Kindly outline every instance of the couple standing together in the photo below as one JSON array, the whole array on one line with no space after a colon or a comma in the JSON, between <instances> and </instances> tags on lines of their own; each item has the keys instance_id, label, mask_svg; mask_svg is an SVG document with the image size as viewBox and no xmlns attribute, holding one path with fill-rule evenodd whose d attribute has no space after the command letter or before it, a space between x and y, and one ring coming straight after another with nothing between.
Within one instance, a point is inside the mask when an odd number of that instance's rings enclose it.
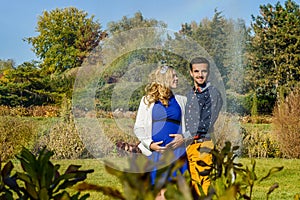
<instances>
[{"instance_id":1,"label":"couple standing together","mask_svg":"<svg viewBox=\"0 0 300 200\"><path fill-rule=\"evenodd\" d=\"M178 81L178 77L174 68L170 66L159 66L150 76L150 80L145 89L146 94L142 99L140 103L135 122L134 131L140 142L139 147L144 155L145 155L154 162L158 162L165 151L171 148L176 159L184 159L186 163L178 169L182 174L188 170L191 177L191 181L192 191L195 198L201 196L201 190L197 185L201 185L202 191L207 194L210 183L208 175L212 169L208 166L202 166L199 161L203 161L208 165L212 165L213 161L213 157L210 151L214 148L214 144L211 138L213 127L223 104L220 92L208 82L208 78L210 71L210 62L205 58L201 57L197 57L191 60L189 72L193 80L193 86L186 96L176 95L171 91L177 87ZM156 177L157 169L151 170L151 182L153 185Z\"/></svg>"}]
</instances>

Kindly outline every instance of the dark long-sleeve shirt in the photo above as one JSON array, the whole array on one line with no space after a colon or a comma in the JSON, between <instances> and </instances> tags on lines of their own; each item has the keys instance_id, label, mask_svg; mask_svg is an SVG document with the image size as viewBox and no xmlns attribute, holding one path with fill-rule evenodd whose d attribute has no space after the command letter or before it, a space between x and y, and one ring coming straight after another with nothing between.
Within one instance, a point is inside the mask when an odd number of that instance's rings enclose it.
<instances>
[{"instance_id":1,"label":"dark long-sleeve shirt","mask_svg":"<svg viewBox=\"0 0 300 200\"><path fill-rule=\"evenodd\" d=\"M210 137L210 132L212 132L214 124L216 121L223 104L223 101L220 92L215 87L210 85L208 82L204 88L203 87L201 92L195 89L190 91L187 95L186 114L186 126L187 132L188 130L193 137L197 134L206 137Z\"/></svg>"}]
</instances>

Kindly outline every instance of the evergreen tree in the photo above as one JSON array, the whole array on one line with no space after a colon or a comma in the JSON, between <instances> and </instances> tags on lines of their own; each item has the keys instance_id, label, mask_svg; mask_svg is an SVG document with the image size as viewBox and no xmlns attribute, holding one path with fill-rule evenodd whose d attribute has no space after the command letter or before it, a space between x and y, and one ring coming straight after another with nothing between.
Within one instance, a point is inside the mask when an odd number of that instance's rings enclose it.
<instances>
[{"instance_id":1,"label":"evergreen tree","mask_svg":"<svg viewBox=\"0 0 300 200\"><path fill-rule=\"evenodd\" d=\"M17 106L24 106L37 105L41 105L48 101L49 102L53 102L52 95L50 95L49 88L45 87L42 77L40 75L40 70L36 67L34 62L30 63L26 62L15 68L11 68L5 71L0 79L0 105Z\"/></svg>"},{"instance_id":2,"label":"evergreen tree","mask_svg":"<svg viewBox=\"0 0 300 200\"><path fill-rule=\"evenodd\" d=\"M246 94L251 89L245 78L245 75L248 63L246 55L247 55L247 44L249 40L250 32L249 28L246 27L244 20L238 19L236 20L227 20L226 32L228 33L227 41L226 46L227 52L224 61L224 65L227 69L228 75L227 89L235 93L242 94Z\"/></svg>"},{"instance_id":3,"label":"evergreen tree","mask_svg":"<svg viewBox=\"0 0 300 200\"><path fill-rule=\"evenodd\" d=\"M227 22L225 18L222 16L222 12L215 10L215 13L212 19L212 20L207 19L203 19L197 28L193 31L192 38L200 44L208 53L212 58L218 69L221 74L224 83L226 84L228 80L228 70L224 63L225 58L226 60L227 50L227 34L229 34L225 32L225 27L227 26Z\"/></svg>"},{"instance_id":4,"label":"evergreen tree","mask_svg":"<svg viewBox=\"0 0 300 200\"><path fill-rule=\"evenodd\" d=\"M119 33L124 31L128 31L135 28L140 28L155 27L159 27L166 28L167 26L164 22L155 20L156 19L148 19L144 18L141 12L136 12L132 18L129 18L125 16L120 20L115 22L113 21L108 23L108 32L111 34Z\"/></svg>"},{"instance_id":5,"label":"evergreen tree","mask_svg":"<svg viewBox=\"0 0 300 200\"><path fill-rule=\"evenodd\" d=\"M287 0L284 4L284 6L277 2L274 6L270 4L260 6L260 15L256 16L252 16L253 20L252 27L254 33L251 43L252 48L249 54L251 65L251 67L249 76L254 84L255 89L259 99L264 100L268 99L272 101L267 103L273 105L274 105L276 99L279 95L280 88L283 87L286 93L300 81L300 68L299 64L300 58L300 16L299 5L295 2L291 0Z\"/></svg>"}]
</instances>

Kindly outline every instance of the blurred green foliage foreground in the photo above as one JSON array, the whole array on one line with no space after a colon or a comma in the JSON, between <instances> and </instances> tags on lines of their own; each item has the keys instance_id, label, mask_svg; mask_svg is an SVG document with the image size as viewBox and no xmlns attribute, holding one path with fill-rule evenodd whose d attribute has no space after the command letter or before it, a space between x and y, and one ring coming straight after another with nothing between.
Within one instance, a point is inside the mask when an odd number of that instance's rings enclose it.
<instances>
[{"instance_id":1,"label":"blurred green foliage foreground","mask_svg":"<svg viewBox=\"0 0 300 200\"><path fill-rule=\"evenodd\" d=\"M1 169L0 186L0 199L39 199L43 200L50 199L86 199L90 196L88 192L81 196L81 191L95 191L100 192L115 199L129 200L150 200L155 198L159 191L163 188L167 189L165 195L167 199L182 199L189 200L193 199L189 183L189 174L179 175L176 178L170 179L172 173L183 163L178 161L164 168L159 170L156 182L154 186L151 185L149 172L141 173L132 173L116 170L111 163L106 163L105 166L107 172L117 177L124 187L123 191L119 191L112 187L96 185L85 182L87 174L95 172L93 169L85 170L79 170L81 165L69 165L63 174L59 173L60 164L53 165L50 159L53 153L44 149L36 156L25 148L23 148L20 154L16 156L21 164L22 170L13 170L14 167L12 161L8 161ZM233 147L229 141L220 151L212 150L216 160L213 166L213 170L210 176L212 182L210 190L207 196L203 196L198 199L253 199L253 189L257 183L265 180L273 174L283 169L283 167L272 167L265 176L257 177L255 170L256 162L252 160L250 168L235 162L237 146ZM140 171L147 166L154 164L142 157L137 157L137 159L132 159L129 168L132 170ZM272 192L279 187L279 183L274 183L266 193L266 199L268 199ZM68 193L67 188L74 188L77 192ZM295 194L294 199L299 199L299 194ZM201 163L203 166L207 163Z\"/></svg>"}]
</instances>

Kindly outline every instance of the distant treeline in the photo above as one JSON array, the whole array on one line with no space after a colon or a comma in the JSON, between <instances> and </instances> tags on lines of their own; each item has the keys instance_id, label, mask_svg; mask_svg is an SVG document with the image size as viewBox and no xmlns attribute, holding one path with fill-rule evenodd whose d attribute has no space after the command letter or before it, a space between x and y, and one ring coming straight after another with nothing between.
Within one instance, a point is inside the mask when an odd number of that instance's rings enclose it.
<instances>
[{"instance_id":1,"label":"distant treeline","mask_svg":"<svg viewBox=\"0 0 300 200\"><path fill-rule=\"evenodd\" d=\"M175 37L159 40L159 30L167 28L167 24L161 21L144 18L141 12L136 12L132 18L124 16L120 21L108 23L108 30L102 30L100 22L86 12L73 7L44 11L39 18L36 29L39 35L23 39L30 44L39 61L24 62L16 67L13 60L0 60L0 105L27 107L41 105L60 105L65 98L72 99L78 70L82 73L87 59L96 65L105 66L97 78L95 97L95 106L102 110L111 110L123 108L130 110L136 110L140 98L143 94L143 83L131 91L128 102L118 101L118 95L123 95L115 89L123 80L127 72L131 70L133 66L141 66L156 63L165 63L173 65L188 81L188 60L182 53L178 54L173 52L180 52L183 43L188 39L197 43L205 50L219 71L226 92L227 106L227 112L243 114L271 114L275 104L285 98L294 88L299 86L300 76L300 28L300 16L299 5L291 0L287 0L283 5L278 2L274 5L269 4L260 6L260 15L252 17L251 27L247 27L243 19L234 20L225 18L217 9L211 18L200 19L182 24L181 29L175 33ZM109 45L112 50L119 51L125 43L120 39L117 44L107 44L106 42L117 34L139 28L150 28L157 27L152 35L157 36L155 40L158 46L172 44L172 50L164 49L138 49L125 53L120 57L112 58L109 64L102 56L106 53L102 50ZM87 85L77 85L77 94L83 95L88 93L86 88L90 85L96 85L87 80ZM145 70L135 71L133 77L137 79L129 81L141 81L142 74ZM82 109L94 109L84 103L85 98L78 98L82 101ZM129 38L133 45L139 44L134 34ZM193 49L185 50L186 55L193 53ZM145 34L145 41L150 38Z\"/></svg>"}]
</instances>

